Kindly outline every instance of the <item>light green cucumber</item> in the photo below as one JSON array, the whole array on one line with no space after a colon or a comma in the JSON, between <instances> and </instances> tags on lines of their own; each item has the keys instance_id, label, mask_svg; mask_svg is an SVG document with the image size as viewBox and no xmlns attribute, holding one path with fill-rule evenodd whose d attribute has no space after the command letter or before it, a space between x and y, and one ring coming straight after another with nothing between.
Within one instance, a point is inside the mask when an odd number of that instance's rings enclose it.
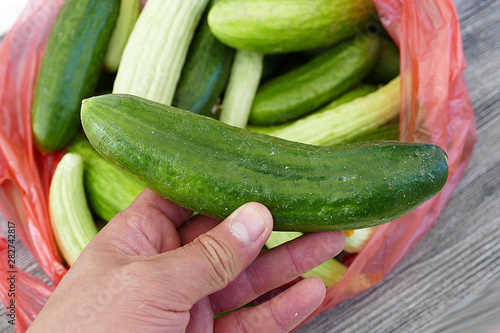
<instances>
[{"instance_id":1,"label":"light green cucumber","mask_svg":"<svg viewBox=\"0 0 500 333\"><path fill-rule=\"evenodd\" d=\"M126 44L131 32L140 13L140 0L121 0L119 13L115 28L111 37L107 51L104 60L104 65L106 69L112 72L116 72L119 66L120 61Z\"/></svg>"},{"instance_id":2,"label":"light green cucumber","mask_svg":"<svg viewBox=\"0 0 500 333\"><path fill-rule=\"evenodd\" d=\"M208 0L148 0L139 16L125 47L115 81L112 93L120 93L131 94L169 105L171 104L195 30L204 11L209 2Z\"/></svg>"},{"instance_id":3,"label":"light green cucumber","mask_svg":"<svg viewBox=\"0 0 500 333\"><path fill-rule=\"evenodd\" d=\"M224 95L221 107L220 120L221 121L231 125L243 128L247 125L251 108L261 77L263 65L263 55L255 52L243 50L237 50L231 70L229 81Z\"/></svg>"},{"instance_id":4,"label":"light green cucumber","mask_svg":"<svg viewBox=\"0 0 500 333\"><path fill-rule=\"evenodd\" d=\"M82 251L97 233L97 228L93 220L91 213L87 204L83 182L83 160L78 154L72 153L66 153L59 162L52 178L49 191L49 209L52 229L59 249L62 255L69 266L72 266Z\"/></svg>"},{"instance_id":5,"label":"light green cucumber","mask_svg":"<svg viewBox=\"0 0 500 333\"><path fill-rule=\"evenodd\" d=\"M363 30L373 10L372 0L273 0L221 0L210 10L208 21L214 35L224 43L238 49L243 49L266 54L273 53L285 53L316 48L337 43Z\"/></svg>"},{"instance_id":6,"label":"light green cucumber","mask_svg":"<svg viewBox=\"0 0 500 333\"><path fill-rule=\"evenodd\" d=\"M361 132L361 133L342 143L354 143L370 141L381 140L399 140L399 124L390 122L390 123L373 129L368 131Z\"/></svg>"},{"instance_id":7,"label":"light green cucumber","mask_svg":"<svg viewBox=\"0 0 500 333\"><path fill-rule=\"evenodd\" d=\"M373 85L362 84L346 92L326 105L324 108L331 108L346 104L360 97L363 97L376 91L380 87Z\"/></svg>"}]
</instances>

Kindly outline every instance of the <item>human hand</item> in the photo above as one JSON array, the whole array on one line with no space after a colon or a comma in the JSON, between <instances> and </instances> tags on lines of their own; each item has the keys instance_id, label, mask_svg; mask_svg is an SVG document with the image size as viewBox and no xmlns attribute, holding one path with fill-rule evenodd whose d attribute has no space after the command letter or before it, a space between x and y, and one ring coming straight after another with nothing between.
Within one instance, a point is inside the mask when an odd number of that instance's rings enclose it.
<instances>
[{"instance_id":1,"label":"human hand","mask_svg":"<svg viewBox=\"0 0 500 333\"><path fill-rule=\"evenodd\" d=\"M238 209L222 222L200 215L188 220L192 212L174 204L149 190L145 190L131 205L108 223L85 249L63 279L31 326L28 332L271 332L284 332L292 330L319 306L325 295L325 286L319 278L309 278L301 281L265 303L231 312L214 320L214 315L239 308L263 294L288 282L339 253L344 245L343 232L310 233L273 250L261 251L272 230L272 216L265 206L257 203L248 203Z\"/></svg>"}]
</instances>

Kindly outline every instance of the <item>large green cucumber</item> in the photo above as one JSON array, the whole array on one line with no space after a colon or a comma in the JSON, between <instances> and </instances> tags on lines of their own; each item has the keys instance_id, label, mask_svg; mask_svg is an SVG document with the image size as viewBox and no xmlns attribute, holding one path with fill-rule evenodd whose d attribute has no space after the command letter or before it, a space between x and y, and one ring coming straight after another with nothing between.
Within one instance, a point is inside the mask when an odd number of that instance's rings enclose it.
<instances>
[{"instance_id":1,"label":"large green cucumber","mask_svg":"<svg viewBox=\"0 0 500 333\"><path fill-rule=\"evenodd\" d=\"M447 157L444 151L436 145L394 142L369 143L331 147L307 145L277 138L228 125L214 119L133 96L113 94L90 98L83 102L81 116L84 130L92 145L107 159L132 173L150 188L178 204L214 218L223 219L243 203L251 201L260 202L268 207L273 215L275 230L313 231L325 230L348 230L364 228L391 221L412 210L438 193L447 181L448 172Z\"/></svg>"},{"instance_id":2,"label":"large green cucumber","mask_svg":"<svg viewBox=\"0 0 500 333\"><path fill-rule=\"evenodd\" d=\"M60 9L48 39L38 75L34 94L32 124L35 142L39 149L46 152L55 151L65 146L78 130L80 125L79 112L82 100L92 95L96 86L103 61L119 12L120 0L67 0Z\"/></svg>"},{"instance_id":3,"label":"large green cucumber","mask_svg":"<svg viewBox=\"0 0 500 333\"><path fill-rule=\"evenodd\" d=\"M180 78L176 88L175 94L171 105L186 110L199 114L210 115L213 107L226 86L229 75L234 54L234 50L216 39L211 32L207 22L208 8L201 19L193 40L190 46Z\"/></svg>"},{"instance_id":4,"label":"large green cucumber","mask_svg":"<svg viewBox=\"0 0 500 333\"><path fill-rule=\"evenodd\" d=\"M90 206L94 213L107 222L111 220L116 214L127 208L138 195L146 186L129 173L106 160L95 150L84 135L78 133L68 147L68 152L76 153L82 157L84 166L84 173L83 173L86 196Z\"/></svg>"},{"instance_id":5,"label":"large green cucumber","mask_svg":"<svg viewBox=\"0 0 500 333\"><path fill-rule=\"evenodd\" d=\"M372 0L244 0L221 0L210 10L208 21L214 35L223 42L237 49L244 49L265 54L276 53L285 53L316 48L333 44L351 36L360 31L364 31L364 26L370 18L373 7Z\"/></svg>"},{"instance_id":6,"label":"large green cucumber","mask_svg":"<svg viewBox=\"0 0 500 333\"><path fill-rule=\"evenodd\" d=\"M296 118L315 110L331 101L357 84L373 69L379 58L380 42L378 38L361 35L339 44L321 54L305 64L271 80L261 86L257 92L250 112L249 123L257 125L270 125L285 122Z\"/></svg>"}]
</instances>

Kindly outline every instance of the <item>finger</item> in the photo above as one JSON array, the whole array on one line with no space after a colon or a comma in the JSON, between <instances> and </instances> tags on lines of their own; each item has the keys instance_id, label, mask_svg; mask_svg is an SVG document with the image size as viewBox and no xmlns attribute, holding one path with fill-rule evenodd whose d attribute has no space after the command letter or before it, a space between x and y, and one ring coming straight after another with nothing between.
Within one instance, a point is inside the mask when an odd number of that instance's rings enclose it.
<instances>
[{"instance_id":1,"label":"finger","mask_svg":"<svg viewBox=\"0 0 500 333\"><path fill-rule=\"evenodd\" d=\"M343 248L345 240L343 232L336 231L334 232L319 232L306 234L292 241L275 248L263 252L249 267L224 289L211 295L212 301L215 307L215 314L235 309L251 301L261 295L271 290L289 282L337 255Z\"/></svg>"},{"instance_id":2,"label":"finger","mask_svg":"<svg viewBox=\"0 0 500 333\"><path fill-rule=\"evenodd\" d=\"M213 332L214 320L214 314L210 300L208 297L204 297L193 306L190 311L190 320L188 325L186 329L186 333L196 333L200 332L207 333Z\"/></svg>"},{"instance_id":3,"label":"finger","mask_svg":"<svg viewBox=\"0 0 500 333\"><path fill-rule=\"evenodd\" d=\"M184 305L193 305L202 298L223 288L246 268L257 256L272 230L272 216L266 207L258 203L249 203L240 207L225 220L216 227L182 247L170 252L158 255L155 259L158 265L158 269L169 276L170 282L177 287L177 293L179 297L176 301L184 301Z\"/></svg>"},{"instance_id":4,"label":"finger","mask_svg":"<svg viewBox=\"0 0 500 333\"><path fill-rule=\"evenodd\" d=\"M176 204L147 188L141 192L141 193L134 201L131 205L133 207L138 206L142 207L146 206L151 209L157 210L164 214L177 228L181 226L191 215L192 211Z\"/></svg>"},{"instance_id":5,"label":"finger","mask_svg":"<svg viewBox=\"0 0 500 333\"><path fill-rule=\"evenodd\" d=\"M220 220L215 219L202 215L197 215L191 219L180 227L178 230L178 232L181 238L181 245L184 245L192 241L202 234L206 233L215 227L220 223Z\"/></svg>"},{"instance_id":6,"label":"finger","mask_svg":"<svg viewBox=\"0 0 500 333\"><path fill-rule=\"evenodd\" d=\"M301 281L277 296L266 302L257 306L243 309L229 313L216 319L214 328L214 332L289 332L297 326L309 316L320 305L324 298L326 289L324 283L318 278L313 277Z\"/></svg>"},{"instance_id":7,"label":"finger","mask_svg":"<svg viewBox=\"0 0 500 333\"><path fill-rule=\"evenodd\" d=\"M177 227L187 220L192 212L177 205L148 189L144 189L130 206L115 216L101 231L95 238L94 247L103 247L131 255L153 255L174 249L180 247L180 238L177 232Z\"/></svg>"}]
</instances>

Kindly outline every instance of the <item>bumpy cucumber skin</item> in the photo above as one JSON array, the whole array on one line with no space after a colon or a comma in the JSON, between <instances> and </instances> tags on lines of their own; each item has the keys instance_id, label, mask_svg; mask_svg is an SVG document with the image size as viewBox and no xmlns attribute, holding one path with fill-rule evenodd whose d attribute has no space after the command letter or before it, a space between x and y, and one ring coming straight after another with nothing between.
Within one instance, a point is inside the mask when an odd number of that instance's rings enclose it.
<instances>
[{"instance_id":1,"label":"bumpy cucumber skin","mask_svg":"<svg viewBox=\"0 0 500 333\"><path fill-rule=\"evenodd\" d=\"M235 50L217 40L210 30L207 20L208 9L201 20L189 49L188 53L175 93L172 104L173 106L196 113L211 116L212 109L227 83Z\"/></svg>"},{"instance_id":2,"label":"bumpy cucumber skin","mask_svg":"<svg viewBox=\"0 0 500 333\"><path fill-rule=\"evenodd\" d=\"M273 0L220 0L211 10L208 17L209 24L215 36L224 43L238 49L243 49L266 54L291 52L311 49L333 44L364 30L364 26L369 19L373 9L372 0Z\"/></svg>"},{"instance_id":3,"label":"bumpy cucumber skin","mask_svg":"<svg viewBox=\"0 0 500 333\"><path fill-rule=\"evenodd\" d=\"M84 166L84 171L83 175L86 194L90 207L99 217L108 222L117 214L129 206L133 201L146 186L128 172L114 165L102 157L92 146L83 134L77 134L68 147L68 152L78 153L82 158Z\"/></svg>"},{"instance_id":4,"label":"bumpy cucumber skin","mask_svg":"<svg viewBox=\"0 0 500 333\"><path fill-rule=\"evenodd\" d=\"M351 88L362 80L374 67L379 58L380 44L379 38L362 36L357 37L341 43L305 64L266 83L259 88L255 97L250 114L249 123L256 125L273 125L291 120L315 110L329 102Z\"/></svg>"},{"instance_id":5,"label":"bumpy cucumber skin","mask_svg":"<svg viewBox=\"0 0 500 333\"><path fill-rule=\"evenodd\" d=\"M46 152L56 151L64 147L71 139L80 127L79 111L82 100L92 95L97 83L104 56L118 17L120 0L67 0L61 8L51 31L40 67L34 94L32 124L35 142L40 150Z\"/></svg>"},{"instance_id":6,"label":"bumpy cucumber skin","mask_svg":"<svg viewBox=\"0 0 500 333\"><path fill-rule=\"evenodd\" d=\"M214 218L223 219L243 203L251 201L260 202L268 207L273 215L275 230L313 231L328 230L352 230L376 225L391 221L412 210L438 193L447 181L448 169L446 153L436 145L388 142L328 147L308 145L276 138L234 127L213 119L132 96L122 95L105 95L85 100L82 106L82 123L86 134L93 146L107 159L131 172L153 190L178 204Z\"/></svg>"}]
</instances>

